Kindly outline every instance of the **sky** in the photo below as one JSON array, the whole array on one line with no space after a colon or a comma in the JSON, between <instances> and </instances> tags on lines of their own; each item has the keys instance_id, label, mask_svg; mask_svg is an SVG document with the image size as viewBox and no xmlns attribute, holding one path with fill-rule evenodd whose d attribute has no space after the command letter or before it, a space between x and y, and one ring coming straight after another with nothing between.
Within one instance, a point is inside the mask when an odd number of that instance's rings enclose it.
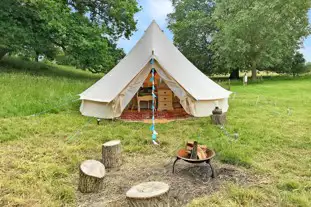
<instances>
[{"instance_id":1,"label":"sky","mask_svg":"<svg viewBox=\"0 0 311 207\"><path fill-rule=\"evenodd\" d=\"M309 36L304 40L303 47L303 48L299 50L304 54L304 58L305 58L307 62L311 62L311 35ZM311 8L308 13L309 18L309 22L311 25Z\"/></svg>"},{"instance_id":2,"label":"sky","mask_svg":"<svg viewBox=\"0 0 311 207\"><path fill-rule=\"evenodd\" d=\"M124 38L120 39L118 42L118 46L124 49L125 52L128 53L140 38L143 36L144 32L148 27L152 20L156 20L156 21L165 33L168 38L172 40L173 39L173 35L171 31L167 29L167 15L173 11L173 7L170 0L138 0L139 5L142 7L142 10L135 15L135 19L137 20L137 31L133 34L129 40ZM311 62L311 35L304 40L301 50L300 50L304 55L307 62ZM311 10L309 10L308 14L310 25L311 23Z\"/></svg>"}]
</instances>

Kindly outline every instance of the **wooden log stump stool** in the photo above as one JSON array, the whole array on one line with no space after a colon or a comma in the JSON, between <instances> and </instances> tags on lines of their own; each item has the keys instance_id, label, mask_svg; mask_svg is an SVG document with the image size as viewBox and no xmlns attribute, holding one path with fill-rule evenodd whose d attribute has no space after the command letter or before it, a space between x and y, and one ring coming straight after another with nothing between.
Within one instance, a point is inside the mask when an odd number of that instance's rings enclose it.
<instances>
[{"instance_id":1,"label":"wooden log stump stool","mask_svg":"<svg viewBox=\"0 0 311 207\"><path fill-rule=\"evenodd\" d=\"M222 114L216 114L211 116L212 122L213 124L218 125L224 125L226 122L226 114L224 113Z\"/></svg>"},{"instance_id":2,"label":"wooden log stump stool","mask_svg":"<svg viewBox=\"0 0 311 207\"><path fill-rule=\"evenodd\" d=\"M114 140L107 142L102 145L102 159L104 164L106 168L113 168L118 167L122 164L121 149L121 144L120 140Z\"/></svg>"},{"instance_id":3,"label":"wooden log stump stool","mask_svg":"<svg viewBox=\"0 0 311 207\"><path fill-rule=\"evenodd\" d=\"M97 192L102 189L103 185L103 181L105 174L105 167L101 162L94 160L85 160L80 166L80 171L79 184L78 188L82 193L86 193Z\"/></svg>"},{"instance_id":4,"label":"wooden log stump stool","mask_svg":"<svg viewBox=\"0 0 311 207\"><path fill-rule=\"evenodd\" d=\"M220 108L216 107L215 108L212 112L211 119L213 124L218 125L224 125L226 122L226 113L222 113L222 110Z\"/></svg>"},{"instance_id":5,"label":"wooden log stump stool","mask_svg":"<svg viewBox=\"0 0 311 207\"><path fill-rule=\"evenodd\" d=\"M126 194L127 200L128 205L131 207L169 207L169 185L165 183L161 182L146 182L132 187Z\"/></svg>"}]
</instances>

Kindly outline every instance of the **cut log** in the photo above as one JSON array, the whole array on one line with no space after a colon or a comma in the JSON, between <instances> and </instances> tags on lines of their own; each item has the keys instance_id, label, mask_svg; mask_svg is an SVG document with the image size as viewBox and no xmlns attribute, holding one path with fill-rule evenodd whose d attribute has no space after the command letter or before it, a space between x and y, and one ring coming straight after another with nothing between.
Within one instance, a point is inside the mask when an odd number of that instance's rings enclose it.
<instances>
[{"instance_id":1,"label":"cut log","mask_svg":"<svg viewBox=\"0 0 311 207\"><path fill-rule=\"evenodd\" d=\"M105 174L105 167L101 162L94 160L85 160L80 166L80 170L79 185L78 189L83 193L86 193L97 192L102 189L103 185L103 181Z\"/></svg>"},{"instance_id":2,"label":"cut log","mask_svg":"<svg viewBox=\"0 0 311 207\"><path fill-rule=\"evenodd\" d=\"M121 144L120 140L114 140L107 142L102 145L102 159L104 164L106 168L113 168L118 167L122 164L121 149Z\"/></svg>"},{"instance_id":3,"label":"cut log","mask_svg":"<svg viewBox=\"0 0 311 207\"><path fill-rule=\"evenodd\" d=\"M187 150L190 151L191 151L193 147L194 141L188 141L186 147ZM199 147L205 151L207 150L207 146L205 145L198 145L198 147Z\"/></svg>"},{"instance_id":4,"label":"cut log","mask_svg":"<svg viewBox=\"0 0 311 207\"><path fill-rule=\"evenodd\" d=\"M169 185L165 183L161 182L146 182L132 187L126 194L127 200L128 205L131 207L169 207Z\"/></svg>"},{"instance_id":5,"label":"cut log","mask_svg":"<svg viewBox=\"0 0 311 207\"><path fill-rule=\"evenodd\" d=\"M190 157L190 159L197 159L197 156L198 144L195 140L193 146Z\"/></svg>"},{"instance_id":6,"label":"cut log","mask_svg":"<svg viewBox=\"0 0 311 207\"><path fill-rule=\"evenodd\" d=\"M226 122L226 113L221 113L223 114L215 114L211 116L212 123L216 125L224 125Z\"/></svg>"}]
</instances>

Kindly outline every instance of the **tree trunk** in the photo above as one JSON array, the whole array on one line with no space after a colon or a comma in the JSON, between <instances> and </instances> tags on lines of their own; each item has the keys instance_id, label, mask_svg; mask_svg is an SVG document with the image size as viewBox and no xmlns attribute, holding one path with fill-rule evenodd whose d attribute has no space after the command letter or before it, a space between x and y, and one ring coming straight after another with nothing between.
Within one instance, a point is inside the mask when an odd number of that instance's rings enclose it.
<instances>
[{"instance_id":1,"label":"tree trunk","mask_svg":"<svg viewBox=\"0 0 311 207\"><path fill-rule=\"evenodd\" d=\"M106 168L113 168L118 167L122 164L121 149L121 145L120 140L113 140L108 142L107 142L102 145L102 156L103 164L104 164Z\"/></svg>"},{"instance_id":2,"label":"tree trunk","mask_svg":"<svg viewBox=\"0 0 311 207\"><path fill-rule=\"evenodd\" d=\"M197 159L197 156L198 144L195 140L193 146L193 147L191 151L190 159Z\"/></svg>"},{"instance_id":3,"label":"tree trunk","mask_svg":"<svg viewBox=\"0 0 311 207\"><path fill-rule=\"evenodd\" d=\"M104 165L100 162L95 160L85 160L80 166L80 171L79 184L78 188L82 193L86 193L97 192L102 189L103 185L103 181L105 174L105 169Z\"/></svg>"},{"instance_id":4,"label":"tree trunk","mask_svg":"<svg viewBox=\"0 0 311 207\"><path fill-rule=\"evenodd\" d=\"M127 201L128 205L131 207L169 207L169 187L170 186L165 183L159 182L149 182L145 183L142 183L138 185L133 187L126 193Z\"/></svg>"},{"instance_id":5,"label":"tree trunk","mask_svg":"<svg viewBox=\"0 0 311 207\"><path fill-rule=\"evenodd\" d=\"M37 51L36 54L35 61L38 62L39 62L39 53Z\"/></svg>"},{"instance_id":6,"label":"tree trunk","mask_svg":"<svg viewBox=\"0 0 311 207\"><path fill-rule=\"evenodd\" d=\"M256 69L257 65L256 61L255 60L252 64L251 68L252 76L252 81L256 81L257 75L257 69L256 71L257 67Z\"/></svg>"},{"instance_id":7,"label":"tree trunk","mask_svg":"<svg viewBox=\"0 0 311 207\"><path fill-rule=\"evenodd\" d=\"M231 80L234 79L239 79L239 69L237 69L233 70L230 74L229 80L230 78Z\"/></svg>"}]
</instances>

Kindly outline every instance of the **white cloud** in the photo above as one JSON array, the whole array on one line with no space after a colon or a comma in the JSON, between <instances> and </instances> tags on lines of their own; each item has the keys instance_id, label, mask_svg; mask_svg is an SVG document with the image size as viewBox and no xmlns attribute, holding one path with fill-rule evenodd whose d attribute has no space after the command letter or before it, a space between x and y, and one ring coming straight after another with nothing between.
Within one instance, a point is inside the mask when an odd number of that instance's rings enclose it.
<instances>
[{"instance_id":1,"label":"white cloud","mask_svg":"<svg viewBox=\"0 0 311 207\"><path fill-rule=\"evenodd\" d=\"M152 19L156 20L156 21L161 27L166 26L167 22L166 23L167 14L171 13L173 10L173 8L171 0L146 0L146 11L150 17Z\"/></svg>"}]
</instances>

